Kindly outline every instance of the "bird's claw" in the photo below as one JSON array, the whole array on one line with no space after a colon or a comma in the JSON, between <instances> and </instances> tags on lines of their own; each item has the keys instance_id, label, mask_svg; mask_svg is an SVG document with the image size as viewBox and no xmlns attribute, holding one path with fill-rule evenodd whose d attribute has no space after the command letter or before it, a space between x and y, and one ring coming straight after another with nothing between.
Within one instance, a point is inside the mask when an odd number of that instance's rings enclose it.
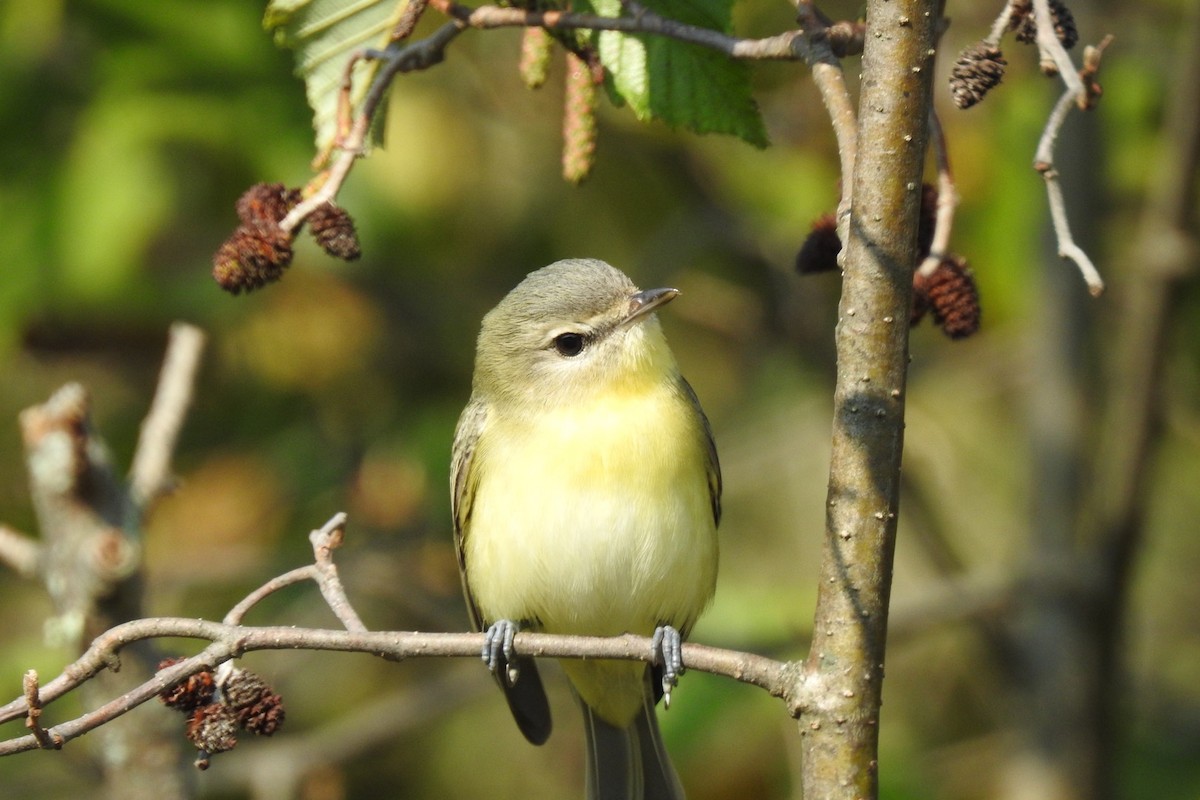
<instances>
[{"instance_id":1,"label":"bird's claw","mask_svg":"<svg viewBox=\"0 0 1200 800\"><path fill-rule=\"evenodd\" d=\"M682 637L678 630L668 625L664 625L656 628L652 636L652 646L655 662L661 669L661 680L664 708L669 709L672 689L678 684L679 677L685 670L682 659Z\"/></svg>"},{"instance_id":2,"label":"bird's claw","mask_svg":"<svg viewBox=\"0 0 1200 800\"><path fill-rule=\"evenodd\" d=\"M487 629L481 655L490 672L495 674L505 666L505 679L510 687L515 684L519 677L519 669L515 659L514 638L519 626L511 620L498 620Z\"/></svg>"}]
</instances>

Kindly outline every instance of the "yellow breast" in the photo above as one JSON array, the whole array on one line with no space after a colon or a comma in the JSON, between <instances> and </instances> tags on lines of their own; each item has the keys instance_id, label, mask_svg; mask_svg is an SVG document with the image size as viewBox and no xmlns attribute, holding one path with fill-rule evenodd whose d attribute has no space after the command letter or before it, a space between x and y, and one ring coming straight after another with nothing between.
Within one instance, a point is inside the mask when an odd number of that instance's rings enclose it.
<instances>
[{"instance_id":1,"label":"yellow breast","mask_svg":"<svg viewBox=\"0 0 1200 800\"><path fill-rule=\"evenodd\" d=\"M669 382L642 391L608 392L605 397L538 413L536 421L491 419L475 453L480 477L464 547L471 590L481 614L490 621L502 618L534 620L549 632L613 635L628 631L648 635L657 624L667 623L686 630L705 607L715 587L717 542L709 490L704 429L691 403Z\"/></svg>"}]
</instances>

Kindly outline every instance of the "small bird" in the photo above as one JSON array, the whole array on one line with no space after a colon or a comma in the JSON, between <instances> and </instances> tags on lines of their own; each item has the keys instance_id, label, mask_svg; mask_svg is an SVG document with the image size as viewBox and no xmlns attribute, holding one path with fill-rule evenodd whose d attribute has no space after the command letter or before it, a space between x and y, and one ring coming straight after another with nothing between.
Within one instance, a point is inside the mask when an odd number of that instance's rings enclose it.
<instances>
[{"instance_id":1,"label":"small bird","mask_svg":"<svg viewBox=\"0 0 1200 800\"><path fill-rule=\"evenodd\" d=\"M667 344L655 311L679 295L675 288L639 290L624 273L600 260L570 258L531 273L484 317L478 341L471 399L459 419L453 447L451 486L457 555L472 623L487 634L483 657L500 684L520 730L534 745L544 743L551 731L550 709L533 659L513 653L513 638L518 628L560 634L610 636L631 633L653 637L659 659L653 668L641 661L562 659L562 666L583 709L587 744L586 796L591 800L683 798L683 789L659 735L654 706L683 670L679 646L713 596L717 572L721 474L709 423Z\"/></svg>"}]
</instances>

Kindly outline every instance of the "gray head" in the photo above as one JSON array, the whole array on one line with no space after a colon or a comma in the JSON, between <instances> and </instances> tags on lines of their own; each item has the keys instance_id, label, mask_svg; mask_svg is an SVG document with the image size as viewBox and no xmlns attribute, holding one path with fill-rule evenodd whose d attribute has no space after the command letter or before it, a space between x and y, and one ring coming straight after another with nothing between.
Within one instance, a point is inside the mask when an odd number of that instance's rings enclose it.
<instances>
[{"instance_id":1,"label":"gray head","mask_svg":"<svg viewBox=\"0 0 1200 800\"><path fill-rule=\"evenodd\" d=\"M475 391L495 400L507 399L538 404L569 401L583 392L598 390L614 383L675 376L675 365L653 311L679 294L677 290L668 288L640 291L624 273L604 262L592 259L564 259L527 275L483 320L477 346Z\"/></svg>"}]
</instances>

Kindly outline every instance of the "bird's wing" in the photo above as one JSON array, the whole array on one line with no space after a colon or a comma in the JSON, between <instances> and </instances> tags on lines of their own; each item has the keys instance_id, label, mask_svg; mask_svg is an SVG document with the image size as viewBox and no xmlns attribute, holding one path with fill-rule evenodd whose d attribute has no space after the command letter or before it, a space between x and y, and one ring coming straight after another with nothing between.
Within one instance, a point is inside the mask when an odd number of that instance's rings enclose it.
<instances>
[{"instance_id":1,"label":"bird's wing","mask_svg":"<svg viewBox=\"0 0 1200 800\"><path fill-rule=\"evenodd\" d=\"M456 553L464 592L472 624L479 631L485 627L467 582L467 567L465 559L465 541L471 517L473 501L478 480L471 468L477 443L486 423L487 415L487 405L473 396L459 417L454 439L451 464L451 497Z\"/></svg>"},{"instance_id":2,"label":"bird's wing","mask_svg":"<svg viewBox=\"0 0 1200 800\"><path fill-rule=\"evenodd\" d=\"M680 375L679 382L682 390L694 408L702 423L703 432L705 436L707 461L706 466L712 511L714 518L714 523L719 525L721 517L721 498L723 485L719 460L710 424L691 385Z\"/></svg>"},{"instance_id":3,"label":"bird's wing","mask_svg":"<svg viewBox=\"0 0 1200 800\"><path fill-rule=\"evenodd\" d=\"M487 424L487 405L474 395L460 416L453 444L451 466L451 496L456 552L464 594L472 624L479 631L497 620L485 620L479 610L469 587L465 554L465 541L470 529L473 501L479 482L478 470L472 469L477 443ZM509 683L506 676L508 670L502 667L494 673L520 730L531 743L541 745L548 738L552 726L547 699L536 665L532 658L518 656L515 660L518 678L515 683Z\"/></svg>"}]
</instances>

